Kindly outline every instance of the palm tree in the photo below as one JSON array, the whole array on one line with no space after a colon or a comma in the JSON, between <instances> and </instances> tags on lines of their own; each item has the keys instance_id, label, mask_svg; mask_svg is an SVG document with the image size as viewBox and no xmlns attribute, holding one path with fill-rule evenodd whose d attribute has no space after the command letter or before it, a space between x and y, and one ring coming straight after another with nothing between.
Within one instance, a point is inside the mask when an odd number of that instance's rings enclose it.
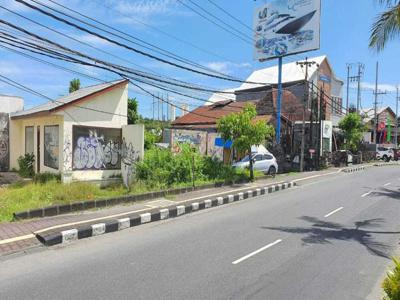
<instances>
[{"instance_id":1,"label":"palm tree","mask_svg":"<svg viewBox=\"0 0 400 300\"><path fill-rule=\"evenodd\" d=\"M380 4L385 6L386 10L380 14L379 14L377 19L373 25L371 31L370 42L369 46L373 49L380 51L384 49L387 43L395 38L400 35L400 0L377 0Z\"/></svg>"}]
</instances>

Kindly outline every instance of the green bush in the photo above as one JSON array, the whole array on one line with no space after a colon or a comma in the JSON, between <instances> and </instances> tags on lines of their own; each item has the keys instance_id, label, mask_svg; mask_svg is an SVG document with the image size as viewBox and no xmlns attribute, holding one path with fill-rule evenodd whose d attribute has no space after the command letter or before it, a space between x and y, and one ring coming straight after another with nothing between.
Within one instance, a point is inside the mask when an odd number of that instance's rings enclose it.
<instances>
[{"instance_id":1,"label":"green bush","mask_svg":"<svg viewBox=\"0 0 400 300\"><path fill-rule=\"evenodd\" d=\"M28 178L32 178L34 175L35 174L34 169L35 157L33 153L27 153L23 156L20 156L17 161L18 161L19 168L18 173L21 177Z\"/></svg>"},{"instance_id":2,"label":"green bush","mask_svg":"<svg viewBox=\"0 0 400 300\"><path fill-rule=\"evenodd\" d=\"M394 264L395 264L394 268L390 271L388 273L386 277L383 282L382 286L384 290L385 293L384 300L400 300L400 260L398 259L393 258Z\"/></svg>"},{"instance_id":3,"label":"green bush","mask_svg":"<svg viewBox=\"0 0 400 300\"><path fill-rule=\"evenodd\" d=\"M230 183L247 177L246 170L236 170L229 166L224 165L222 161L208 157L200 155L198 151L193 149L188 145L181 145L181 153L175 154L171 153L170 149L162 149L154 148L145 152L144 159L136 165L136 179L145 183L152 187L169 187L185 183L191 183L193 180L193 170L195 177L195 182L201 182L217 181L219 182L224 181Z\"/></svg>"},{"instance_id":4,"label":"green bush","mask_svg":"<svg viewBox=\"0 0 400 300\"><path fill-rule=\"evenodd\" d=\"M33 179L34 183L38 183L43 184L47 182L52 181L61 182L61 174L57 173L43 172L45 173L38 173L33 176Z\"/></svg>"}]
</instances>

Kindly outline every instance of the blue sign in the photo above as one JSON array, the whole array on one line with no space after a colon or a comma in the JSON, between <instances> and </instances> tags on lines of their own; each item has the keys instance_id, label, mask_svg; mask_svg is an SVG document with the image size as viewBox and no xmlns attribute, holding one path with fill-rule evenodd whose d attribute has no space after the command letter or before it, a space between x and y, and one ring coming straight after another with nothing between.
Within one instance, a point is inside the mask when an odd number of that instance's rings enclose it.
<instances>
[{"instance_id":1,"label":"blue sign","mask_svg":"<svg viewBox=\"0 0 400 300\"><path fill-rule=\"evenodd\" d=\"M226 141L223 139L219 137L217 138L215 138L215 146L227 148L231 148L232 146L232 140L228 140Z\"/></svg>"},{"instance_id":2,"label":"blue sign","mask_svg":"<svg viewBox=\"0 0 400 300\"><path fill-rule=\"evenodd\" d=\"M327 82L325 83L329 83L331 82L331 78L328 76L324 75L320 75L319 77L320 81Z\"/></svg>"}]
</instances>

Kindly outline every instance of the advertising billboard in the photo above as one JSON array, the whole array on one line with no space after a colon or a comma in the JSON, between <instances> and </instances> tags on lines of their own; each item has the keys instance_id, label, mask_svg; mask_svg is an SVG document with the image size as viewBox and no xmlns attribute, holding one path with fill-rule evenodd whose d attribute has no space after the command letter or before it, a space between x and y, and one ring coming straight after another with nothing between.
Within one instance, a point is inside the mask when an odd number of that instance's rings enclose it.
<instances>
[{"instance_id":1,"label":"advertising billboard","mask_svg":"<svg viewBox=\"0 0 400 300\"><path fill-rule=\"evenodd\" d=\"M273 0L260 8L256 9L254 19L254 57L258 60L266 60L282 56L319 49L320 45L320 12L321 0Z\"/></svg>"}]
</instances>

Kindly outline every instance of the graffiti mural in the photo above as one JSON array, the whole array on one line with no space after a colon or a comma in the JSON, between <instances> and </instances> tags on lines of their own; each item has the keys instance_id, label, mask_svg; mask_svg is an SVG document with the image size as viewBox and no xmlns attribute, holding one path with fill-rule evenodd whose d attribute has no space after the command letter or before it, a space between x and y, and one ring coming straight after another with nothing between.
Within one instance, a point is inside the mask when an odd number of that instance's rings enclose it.
<instances>
[{"instance_id":1,"label":"graffiti mural","mask_svg":"<svg viewBox=\"0 0 400 300\"><path fill-rule=\"evenodd\" d=\"M207 155L218 159L222 161L223 159L223 147L218 147L220 146L215 145L215 139L219 137L219 134L215 133L208 133L207 140Z\"/></svg>"},{"instance_id":2,"label":"graffiti mural","mask_svg":"<svg viewBox=\"0 0 400 300\"><path fill-rule=\"evenodd\" d=\"M188 143L195 146L199 151L201 154L205 155L207 150L206 143L207 145L207 134L206 132L190 130L173 130L171 138L172 142L172 145L174 145L182 143Z\"/></svg>"},{"instance_id":3,"label":"graffiti mural","mask_svg":"<svg viewBox=\"0 0 400 300\"><path fill-rule=\"evenodd\" d=\"M8 171L9 169L9 115L6 113L0 113L0 171Z\"/></svg>"},{"instance_id":4,"label":"graffiti mural","mask_svg":"<svg viewBox=\"0 0 400 300\"><path fill-rule=\"evenodd\" d=\"M60 168L59 167L59 126L57 125L54 125L50 126L44 126L44 165L51 168L56 169Z\"/></svg>"},{"instance_id":5,"label":"graffiti mural","mask_svg":"<svg viewBox=\"0 0 400 300\"><path fill-rule=\"evenodd\" d=\"M121 129L80 126L73 126L73 170L106 170L121 169L121 164L120 148L121 144Z\"/></svg>"},{"instance_id":6,"label":"graffiti mural","mask_svg":"<svg viewBox=\"0 0 400 300\"><path fill-rule=\"evenodd\" d=\"M66 134L64 139L63 156L63 165L64 171L72 171L72 145L71 138L69 134Z\"/></svg>"}]
</instances>

